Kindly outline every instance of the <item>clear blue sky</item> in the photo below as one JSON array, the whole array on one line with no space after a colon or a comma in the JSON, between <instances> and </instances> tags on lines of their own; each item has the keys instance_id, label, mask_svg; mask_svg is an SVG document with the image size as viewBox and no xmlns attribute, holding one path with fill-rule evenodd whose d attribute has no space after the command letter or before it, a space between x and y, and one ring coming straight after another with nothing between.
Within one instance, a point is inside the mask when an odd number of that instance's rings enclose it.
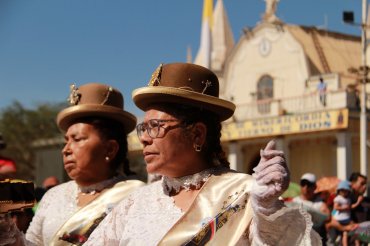
<instances>
[{"instance_id":1,"label":"clear blue sky","mask_svg":"<svg viewBox=\"0 0 370 246\"><path fill-rule=\"evenodd\" d=\"M199 45L203 0L131 0L0 0L0 110L15 100L20 102L26 107L31 108L39 103L48 102L60 102L66 100L69 93L69 85L74 82L79 85L89 82L105 82L124 92L126 109L138 115L143 114L131 103L131 90L146 85L154 69L162 62L186 61L186 50L190 45L194 59ZM313 26L326 26L331 30L360 36L360 28L342 24L342 10L354 10L357 23L361 18L361 0L279 0L277 16L286 23ZM233 31L235 40L239 40L243 27L255 27L265 9L265 2L261 0L223 0Z\"/></svg>"}]
</instances>

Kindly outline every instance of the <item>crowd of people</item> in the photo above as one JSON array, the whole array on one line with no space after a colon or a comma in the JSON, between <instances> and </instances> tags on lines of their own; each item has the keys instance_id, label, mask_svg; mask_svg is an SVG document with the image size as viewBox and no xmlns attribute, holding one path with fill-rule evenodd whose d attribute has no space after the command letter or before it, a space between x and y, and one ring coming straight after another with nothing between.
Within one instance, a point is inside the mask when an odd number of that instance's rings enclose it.
<instances>
[{"instance_id":1,"label":"crowd of people","mask_svg":"<svg viewBox=\"0 0 370 246\"><path fill-rule=\"evenodd\" d=\"M145 112L144 120L138 124L135 116L124 109L124 100L121 92L106 84L90 83L79 86L72 86L69 98L70 105L58 114L56 121L65 138L65 147L61 150L65 170L72 181L59 184L54 178L45 180L45 189L28 229L20 230L9 216L0 216L0 245L206 245L322 245L321 236L326 238L328 226L343 231L351 231L331 214L331 207L315 191L316 176L312 174L303 175L301 181L302 194L295 202L304 203L311 200L312 208L319 210L322 217L311 217L312 212L295 206L288 206L281 196L289 188L290 174L283 152L276 149L275 142L271 140L260 153L260 160L252 175L232 171L221 144L222 122L233 116L236 107L232 102L219 98L219 82L217 76L209 69L189 63L170 63L159 66L151 76L148 86L133 90L132 97L134 104ZM137 180L129 165L127 134L135 129L143 148L143 154L148 174L159 177L149 185ZM356 192L345 193L360 203L353 210L354 214L363 215L364 211L360 209L365 199L361 200L365 190ZM351 182L352 189L359 185L357 179ZM335 205L334 209L341 211L342 207ZM348 234L343 237L352 237Z\"/></svg>"},{"instance_id":2,"label":"crowd of people","mask_svg":"<svg viewBox=\"0 0 370 246\"><path fill-rule=\"evenodd\" d=\"M300 195L292 198L286 198L286 203L292 206L297 205L302 205L311 215L313 227L321 236L323 245L366 245L369 241L369 232L370 228L368 223L370 220L370 199L365 196L367 185L367 177L357 172L353 172L347 180L331 179L332 184L336 184L334 192L329 186L321 187L317 185L316 175L312 173L306 173L301 176L300 183ZM358 228L363 226L362 231Z\"/></svg>"}]
</instances>

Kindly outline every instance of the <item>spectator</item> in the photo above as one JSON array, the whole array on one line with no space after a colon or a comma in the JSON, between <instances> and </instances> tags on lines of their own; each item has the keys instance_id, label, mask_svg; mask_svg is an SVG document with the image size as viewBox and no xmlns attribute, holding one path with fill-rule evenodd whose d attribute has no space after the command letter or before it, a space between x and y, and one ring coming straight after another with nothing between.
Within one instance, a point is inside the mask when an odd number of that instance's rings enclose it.
<instances>
[{"instance_id":1,"label":"spectator","mask_svg":"<svg viewBox=\"0 0 370 246\"><path fill-rule=\"evenodd\" d=\"M350 195L351 202L354 203L360 199L361 200L359 206L356 207L351 210L351 217L354 222L359 223L370 220L370 200L368 197L364 197L364 195L366 190L367 180L367 176L363 175L358 172L353 172L355 173L352 173L349 179L352 191Z\"/></svg>"},{"instance_id":2,"label":"spectator","mask_svg":"<svg viewBox=\"0 0 370 246\"><path fill-rule=\"evenodd\" d=\"M4 156L0 155L0 180L8 178L12 178L15 176L16 172L16 166L15 162L11 159ZM4 140L2 135L0 133L0 150L2 150L6 148L6 143Z\"/></svg>"},{"instance_id":3,"label":"spectator","mask_svg":"<svg viewBox=\"0 0 370 246\"><path fill-rule=\"evenodd\" d=\"M60 183L57 177L53 176L48 176L50 177L45 178L43 182L43 188L47 190L48 190L53 187L59 184Z\"/></svg>"},{"instance_id":4,"label":"spectator","mask_svg":"<svg viewBox=\"0 0 370 246\"><path fill-rule=\"evenodd\" d=\"M316 185L316 176L311 173L305 173L300 180L301 191L301 195L293 198L293 202L297 203L302 204L307 211L311 214L313 223L313 229L317 231L320 235L322 239L322 244L326 246L326 235L325 222L330 220L330 211L327 205L318 194L315 193Z\"/></svg>"},{"instance_id":5,"label":"spectator","mask_svg":"<svg viewBox=\"0 0 370 246\"><path fill-rule=\"evenodd\" d=\"M362 200L358 198L357 202L352 204L350 198L349 199L351 190L350 185L348 181L344 181L340 182L337 188L337 195L334 200L334 209L332 213L333 215L331 225L335 225L338 221L340 225L345 226L350 225L354 225L354 223L351 219L351 208L355 208L359 205ZM347 246L348 244L348 229L343 231L342 236L342 244L343 246ZM356 241L356 245L360 244Z\"/></svg>"},{"instance_id":6,"label":"spectator","mask_svg":"<svg viewBox=\"0 0 370 246\"><path fill-rule=\"evenodd\" d=\"M317 86L317 92L319 93L319 97L320 101L325 108L326 104L326 100L327 86L327 85L325 81L324 81L322 77L320 77L319 80L319 84Z\"/></svg>"}]
</instances>

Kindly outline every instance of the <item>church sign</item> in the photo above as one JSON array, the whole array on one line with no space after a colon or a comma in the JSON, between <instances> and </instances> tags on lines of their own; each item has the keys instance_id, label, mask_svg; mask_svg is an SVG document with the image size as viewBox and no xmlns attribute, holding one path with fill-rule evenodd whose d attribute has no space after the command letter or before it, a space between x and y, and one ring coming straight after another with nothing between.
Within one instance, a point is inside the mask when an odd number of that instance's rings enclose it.
<instances>
[{"instance_id":1,"label":"church sign","mask_svg":"<svg viewBox=\"0 0 370 246\"><path fill-rule=\"evenodd\" d=\"M332 110L312 112L274 117L258 119L248 120L240 122L233 122L224 124L222 132L222 141L228 141L252 138L276 136L280 135L297 134L311 132L345 129L348 127L348 109L342 109L338 110Z\"/></svg>"}]
</instances>

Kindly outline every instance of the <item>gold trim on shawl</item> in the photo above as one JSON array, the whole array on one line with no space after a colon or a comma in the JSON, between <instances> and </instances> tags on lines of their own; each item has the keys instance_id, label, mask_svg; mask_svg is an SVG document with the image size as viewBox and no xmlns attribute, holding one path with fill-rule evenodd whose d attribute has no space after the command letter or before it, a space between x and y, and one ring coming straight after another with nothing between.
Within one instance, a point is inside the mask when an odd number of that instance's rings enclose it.
<instances>
[{"instance_id":1,"label":"gold trim on shawl","mask_svg":"<svg viewBox=\"0 0 370 246\"><path fill-rule=\"evenodd\" d=\"M126 180L117 183L111 188L102 193L102 194L90 203L76 212L64 223L54 236L49 245L52 246L78 245L82 245L87 239L92 232L104 218L109 211L119 202L137 188L145 185L144 182L137 180Z\"/></svg>"},{"instance_id":2,"label":"gold trim on shawl","mask_svg":"<svg viewBox=\"0 0 370 246\"><path fill-rule=\"evenodd\" d=\"M252 209L248 201L253 178L250 175L232 172L228 172L220 175L212 175L209 179L203 186L189 209L171 229L167 232L158 245L200 245L211 244L216 241L218 245L235 245L245 232L249 225L252 219Z\"/></svg>"}]
</instances>

